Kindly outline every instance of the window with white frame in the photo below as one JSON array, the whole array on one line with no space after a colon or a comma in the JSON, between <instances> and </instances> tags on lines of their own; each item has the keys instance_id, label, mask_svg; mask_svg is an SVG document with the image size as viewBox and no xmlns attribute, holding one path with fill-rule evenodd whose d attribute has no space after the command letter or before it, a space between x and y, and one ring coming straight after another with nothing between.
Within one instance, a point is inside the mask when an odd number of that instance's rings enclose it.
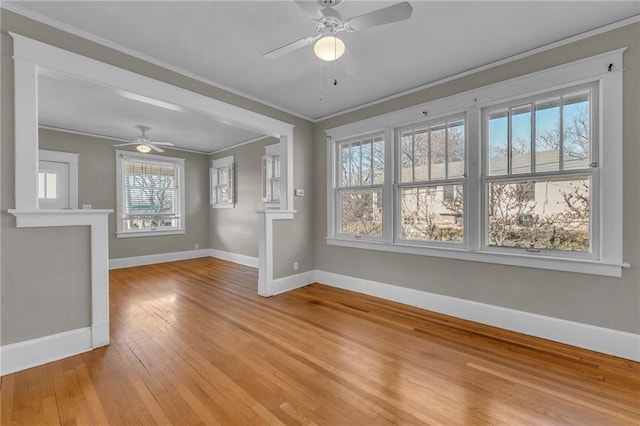
<instances>
[{"instance_id":1,"label":"window with white frame","mask_svg":"<svg viewBox=\"0 0 640 426\"><path fill-rule=\"evenodd\" d=\"M624 262L622 256L622 49L424 104L328 130L327 243L335 245L603 275L620 276ZM380 179L374 178L377 157L372 152L378 141Z\"/></svg>"},{"instance_id":2,"label":"window with white frame","mask_svg":"<svg viewBox=\"0 0 640 426\"><path fill-rule=\"evenodd\" d=\"M210 203L213 208L234 208L234 156L228 156L223 158L218 159L211 161L210 176Z\"/></svg>"},{"instance_id":3,"label":"window with white frame","mask_svg":"<svg viewBox=\"0 0 640 426\"><path fill-rule=\"evenodd\" d=\"M184 159L148 154L139 154L127 151L116 151L117 185L117 208L118 212L117 225L117 232L119 237L138 236L184 233L185 227L184 213L185 197L183 184L184 180Z\"/></svg>"},{"instance_id":4,"label":"window with white frame","mask_svg":"<svg viewBox=\"0 0 640 426\"><path fill-rule=\"evenodd\" d=\"M531 252L548 251L559 251L589 254L597 248L593 237L597 232L597 225L592 219L592 209L597 210L598 193L593 181L597 179L597 134L592 129L598 119L592 115L597 109L597 86L592 84L564 89L485 108L482 113L484 144L484 200L486 204L485 245L494 248L525 249Z\"/></svg>"},{"instance_id":5,"label":"window with white frame","mask_svg":"<svg viewBox=\"0 0 640 426\"><path fill-rule=\"evenodd\" d=\"M265 147L265 154L262 159L262 195L263 201L267 207L279 207L281 188L281 177L280 144L274 144Z\"/></svg>"},{"instance_id":6,"label":"window with white frame","mask_svg":"<svg viewBox=\"0 0 640 426\"><path fill-rule=\"evenodd\" d=\"M465 154L465 119L463 115L433 121L401 129L397 132L399 155L397 193L396 197L399 201L398 240L411 241L427 241L462 242L464 237L464 218Z\"/></svg>"},{"instance_id":7,"label":"window with white frame","mask_svg":"<svg viewBox=\"0 0 640 426\"><path fill-rule=\"evenodd\" d=\"M383 188L385 173L384 136L380 134L352 140L342 141L336 145L338 162L337 167L337 186L335 190L336 202L338 210L337 219L338 223L336 231L339 235L360 238L381 238L383 233Z\"/></svg>"}]
</instances>

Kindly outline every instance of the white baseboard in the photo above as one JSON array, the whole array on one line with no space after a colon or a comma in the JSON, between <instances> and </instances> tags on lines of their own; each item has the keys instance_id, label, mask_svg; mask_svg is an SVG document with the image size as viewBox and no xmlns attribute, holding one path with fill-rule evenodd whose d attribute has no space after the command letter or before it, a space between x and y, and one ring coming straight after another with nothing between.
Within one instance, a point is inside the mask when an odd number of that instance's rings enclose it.
<instances>
[{"instance_id":1,"label":"white baseboard","mask_svg":"<svg viewBox=\"0 0 640 426\"><path fill-rule=\"evenodd\" d=\"M0 347L0 375L2 376L58 360L82 353L92 350L92 335L90 326L78 329L30 340L7 345Z\"/></svg>"},{"instance_id":2,"label":"white baseboard","mask_svg":"<svg viewBox=\"0 0 640 426\"><path fill-rule=\"evenodd\" d=\"M165 253L150 255L139 256L124 258L109 259L109 269L116 269L161 263L168 262L191 259L210 256L210 249L201 249L197 250L193 250L178 252Z\"/></svg>"},{"instance_id":3,"label":"white baseboard","mask_svg":"<svg viewBox=\"0 0 640 426\"><path fill-rule=\"evenodd\" d=\"M269 282L267 286L271 291L271 296L279 294L302 287L309 284L313 282L312 278L314 270L301 273L273 280Z\"/></svg>"},{"instance_id":4,"label":"white baseboard","mask_svg":"<svg viewBox=\"0 0 640 426\"><path fill-rule=\"evenodd\" d=\"M258 258L224 251L216 249L209 249L208 255L212 257L228 261L242 265L251 267L258 268Z\"/></svg>"},{"instance_id":5,"label":"white baseboard","mask_svg":"<svg viewBox=\"0 0 640 426\"><path fill-rule=\"evenodd\" d=\"M457 298L430 293L323 271L315 270L312 274L312 281L385 299L456 317L562 343L587 349L640 362L640 335L531 313L511 309Z\"/></svg>"}]
</instances>

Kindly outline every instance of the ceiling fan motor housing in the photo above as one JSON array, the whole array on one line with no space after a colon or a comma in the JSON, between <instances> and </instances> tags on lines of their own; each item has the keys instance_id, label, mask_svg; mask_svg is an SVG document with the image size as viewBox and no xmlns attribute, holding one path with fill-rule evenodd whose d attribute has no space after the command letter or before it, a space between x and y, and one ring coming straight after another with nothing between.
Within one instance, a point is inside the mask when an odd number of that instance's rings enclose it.
<instances>
[{"instance_id":1,"label":"ceiling fan motor housing","mask_svg":"<svg viewBox=\"0 0 640 426\"><path fill-rule=\"evenodd\" d=\"M322 7L333 7L337 6L342 3L342 0L317 0L317 3Z\"/></svg>"}]
</instances>

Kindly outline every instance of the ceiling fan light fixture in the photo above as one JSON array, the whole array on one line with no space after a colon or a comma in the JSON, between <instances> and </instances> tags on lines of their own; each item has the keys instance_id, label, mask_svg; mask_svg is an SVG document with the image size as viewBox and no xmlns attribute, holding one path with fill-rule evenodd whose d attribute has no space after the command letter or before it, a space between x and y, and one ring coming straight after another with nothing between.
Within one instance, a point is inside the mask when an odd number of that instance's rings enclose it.
<instances>
[{"instance_id":1,"label":"ceiling fan light fixture","mask_svg":"<svg viewBox=\"0 0 640 426\"><path fill-rule=\"evenodd\" d=\"M345 50L345 45L343 41L337 37L331 35L320 38L315 44L314 47L314 52L316 56L320 59L324 61L334 61L340 58L344 54Z\"/></svg>"},{"instance_id":2,"label":"ceiling fan light fixture","mask_svg":"<svg viewBox=\"0 0 640 426\"><path fill-rule=\"evenodd\" d=\"M136 150L142 153L148 153L152 150L151 149L149 146L142 144L136 146Z\"/></svg>"}]
</instances>

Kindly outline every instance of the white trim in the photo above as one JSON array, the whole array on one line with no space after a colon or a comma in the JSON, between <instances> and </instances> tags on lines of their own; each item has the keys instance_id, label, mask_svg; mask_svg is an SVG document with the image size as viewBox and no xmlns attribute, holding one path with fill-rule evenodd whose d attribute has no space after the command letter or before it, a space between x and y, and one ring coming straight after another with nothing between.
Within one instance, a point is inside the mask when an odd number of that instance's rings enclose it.
<instances>
[{"instance_id":1,"label":"white trim","mask_svg":"<svg viewBox=\"0 0 640 426\"><path fill-rule=\"evenodd\" d=\"M640 335L562 319L451 297L333 273L316 270L312 272L313 281L334 287L365 294L451 316L566 344L640 362Z\"/></svg>"},{"instance_id":2,"label":"white trim","mask_svg":"<svg viewBox=\"0 0 640 426\"><path fill-rule=\"evenodd\" d=\"M210 255L209 249L200 249L198 250L194 250L178 252L162 253L158 254L138 256L123 258L109 259L109 270L154 264L205 257L209 257Z\"/></svg>"},{"instance_id":3,"label":"white trim","mask_svg":"<svg viewBox=\"0 0 640 426\"><path fill-rule=\"evenodd\" d=\"M57 210L53 209L41 210L17 210L11 209L7 211L16 217L16 228L84 226L90 227L91 305L91 321L92 335L91 346L95 348L109 344L109 285L108 262L108 216L113 210L100 210L96 209L82 210Z\"/></svg>"},{"instance_id":4,"label":"white trim","mask_svg":"<svg viewBox=\"0 0 640 426\"><path fill-rule=\"evenodd\" d=\"M209 255L212 257L242 265L255 268L258 268L259 261L257 257L253 257L245 255L229 252L216 249L209 249Z\"/></svg>"},{"instance_id":5,"label":"white trim","mask_svg":"<svg viewBox=\"0 0 640 426\"><path fill-rule=\"evenodd\" d=\"M213 155L229 150L239 148L239 147L263 140L272 137L272 136L265 135L267 136L261 136L242 142L223 148L212 151L207 153L209 155Z\"/></svg>"},{"instance_id":6,"label":"white trim","mask_svg":"<svg viewBox=\"0 0 640 426\"><path fill-rule=\"evenodd\" d=\"M79 354L92 350L92 335L90 326L77 329L11 344L0 347L0 375L3 376Z\"/></svg>"},{"instance_id":7,"label":"white trim","mask_svg":"<svg viewBox=\"0 0 640 426\"><path fill-rule=\"evenodd\" d=\"M78 164L79 154L66 152L39 149L38 152L39 161L45 161L63 163L68 164L69 170L68 183L69 205L69 209L78 209Z\"/></svg>"},{"instance_id":8,"label":"white trim","mask_svg":"<svg viewBox=\"0 0 640 426\"><path fill-rule=\"evenodd\" d=\"M155 228L151 228L147 230L137 231L117 231L116 234L117 238L127 238L150 237L160 236L181 235L186 234L186 229L167 229L169 230Z\"/></svg>"},{"instance_id":9,"label":"white trim","mask_svg":"<svg viewBox=\"0 0 640 426\"><path fill-rule=\"evenodd\" d=\"M306 286L313 282L312 277L312 271L305 272L280 278L272 280L267 284L271 292L271 296L273 296L302 287Z\"/></svg>"},{"instance_id":10,"label":"white trim","mask_svg":"<svg viewBox=\"0 0 640 426\"><path fill-rule=\"evenodd\" d=\"M210 206L215 209L222 208L235 208L235 188L236 184L235 180L235 161L234 154L220 158L216 159L210 161L209 189L210 195ZM223 168L228 168L228 173L229 189L230 195L229 200L225 202L214 201L214 197L217 200L218 175L218 170Z\"/></svg>"}]
</instances>

